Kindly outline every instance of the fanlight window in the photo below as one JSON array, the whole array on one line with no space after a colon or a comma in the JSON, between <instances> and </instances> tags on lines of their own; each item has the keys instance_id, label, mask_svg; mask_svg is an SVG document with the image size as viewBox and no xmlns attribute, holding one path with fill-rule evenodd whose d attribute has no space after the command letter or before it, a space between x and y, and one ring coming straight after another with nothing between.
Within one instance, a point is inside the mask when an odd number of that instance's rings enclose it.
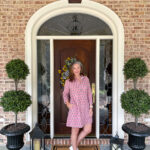
<instances>
[{"instance_id":1,"label":"fanlight window","mask_svg":"<svg viewBox=\"0 0 150 150\"><path fill-rule=\"evenodd\" d=\"M50 19L43 24L41 26L38 32L38 35L52 35L50 36L59 35L112 35L112 32L109 26L103 21L96 17L90 15L79 13L68 13L70 14L65 14L57 16L54 17Z\"/></svg>"}]
</instances>

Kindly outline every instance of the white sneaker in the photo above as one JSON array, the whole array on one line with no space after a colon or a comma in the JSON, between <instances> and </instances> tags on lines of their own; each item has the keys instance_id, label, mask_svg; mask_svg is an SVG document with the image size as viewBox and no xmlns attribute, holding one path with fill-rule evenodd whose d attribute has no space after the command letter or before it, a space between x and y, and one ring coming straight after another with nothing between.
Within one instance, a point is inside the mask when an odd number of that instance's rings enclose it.
<instances>
[{"instance_id":1,"label":"white sneaker","mask_svg":"<svg viewBox=\"0 0 150 150\"><path fill-rule=\"evenodd\" d=\"M69 150L73 150L73 147L71 146L70 145Z\"/></svg>"},{"instance_id":2,"label":"white sneaker","mask_svg":"<svg viewBox=\"0 0 150 150\"><path fill-rule=\"evenodd\" d=\"M70 145L69 150L73 150L73 147L71 146ZM79 150L78 147L77 150Z\"/></svg>"}]
</instances>

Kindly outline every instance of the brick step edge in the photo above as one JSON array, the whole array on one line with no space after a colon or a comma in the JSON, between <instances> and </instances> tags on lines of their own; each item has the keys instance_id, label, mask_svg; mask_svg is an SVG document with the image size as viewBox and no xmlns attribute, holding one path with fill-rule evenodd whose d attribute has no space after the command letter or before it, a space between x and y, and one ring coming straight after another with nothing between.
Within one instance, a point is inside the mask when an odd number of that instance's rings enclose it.
<instances>
[{"instance_id":1,"label":"brick step edge","mask_svg":"<svg viewBox=\"0 0 150 150\"><path fill-rule=\"evenodd\" d=\"M109 141L111 140L108 139L83 139L80 144L81 146L84 145L101 145L99 144L105 145L109 145ZM71 140L70 139L66 139L62 138L63 139L58 138L60 139L46 139L45 143L46 143L47 146L49 144L54 145L71 145Z\"/></svg>"}]
</instances>

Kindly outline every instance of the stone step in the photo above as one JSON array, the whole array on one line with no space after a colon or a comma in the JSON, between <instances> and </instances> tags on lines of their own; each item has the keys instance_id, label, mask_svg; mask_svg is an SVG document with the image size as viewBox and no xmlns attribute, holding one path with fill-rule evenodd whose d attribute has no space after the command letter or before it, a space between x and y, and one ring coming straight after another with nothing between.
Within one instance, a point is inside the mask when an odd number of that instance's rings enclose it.
<instances>
[{"instance_id":1,"label":"stone step","mask_svg":"<svg viewBox=\"0 0 150 150\"><path fill-rule=\"evenodd\" d=\"M101 144L105 145L109 145L109 139L102 139L90 138L86 138L82 140L80 144L81 145L101 145ZM50 144L53 145L71 145L71 141L70 138L59 138L55 139L46 139L46 145Z\"/></svg>"},{"instance_id":2,"label":"stone step","mask_svg":"<svg viewBox=\"0 0 150 150\"><path fill-rule=\"evenodd\" d=\"M109 147L109 145L105 145L101 144L100 146L100 150L110 150ZM24 145L24 147L20 150L30 150L30 145ZM5 145L1 145L0 148L0 150L7 150L6 146ZM124 150L132 150L128 147L129 146L125 144L124 146ZM46 150L51 150L51 147L53 146L50 145L45 146L47 147ZM145 150L150 150L150 145L146 145L146 146Z\"/></svg>"}]
</instances>

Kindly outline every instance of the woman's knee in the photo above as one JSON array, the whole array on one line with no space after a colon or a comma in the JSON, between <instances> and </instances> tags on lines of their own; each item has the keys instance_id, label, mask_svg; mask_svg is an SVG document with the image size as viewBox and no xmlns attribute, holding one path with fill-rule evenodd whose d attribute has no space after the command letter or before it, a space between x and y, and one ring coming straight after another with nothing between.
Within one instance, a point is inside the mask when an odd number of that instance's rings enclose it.
<instances>
[{"instance_id":1,"label":"woman's knee","mask_svg":"<svg viewBox=\"0 0 150 150\"><path fill-rule=\"evenodd\" d=\"M77 133L78 135L79 129L78 128L72 128L72 134L76 135Z\"/></svg>"},{"instance_id":2,"label":"woman's knee","mask_svg":"<svg viewBox=\"0 0 150 150\"><path fill-rule=\"evenodd\" d=\"M86 134L92 133L90 132L92 131L91 127L86 127L88 128L84 128L84 132L86 132Z\"/></svg>"}]
</instances>

